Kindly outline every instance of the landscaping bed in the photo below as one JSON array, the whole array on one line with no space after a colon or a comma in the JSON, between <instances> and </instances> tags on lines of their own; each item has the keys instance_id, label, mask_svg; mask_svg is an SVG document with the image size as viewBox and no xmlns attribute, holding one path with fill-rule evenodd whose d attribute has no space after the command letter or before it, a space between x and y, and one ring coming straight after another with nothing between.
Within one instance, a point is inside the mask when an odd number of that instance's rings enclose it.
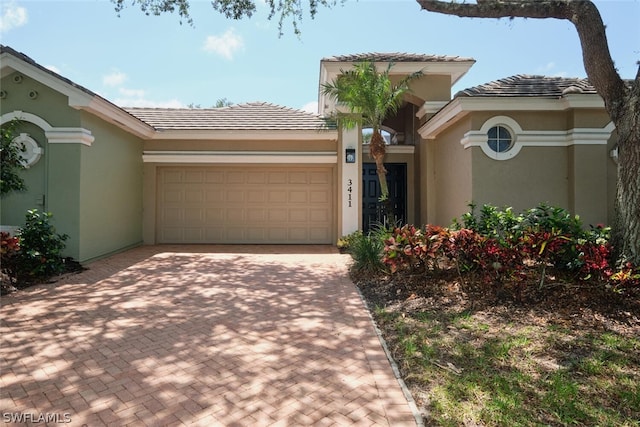
<instances>
[{"instance_id":1,"label":"landscaping bed","mask_svg":"<svg viewBox=\"0 0 640 427\"><path fill-rule=\"evenodd\" d=\"M361 291L412 395L425 420L426 425L450 426L583 425L640 426L640 296L637 292L615 293L594 284L568 282L554 278L552 270L543 288L534 278L528 283L518 283L523 289L516 299L512 290L501 286L486 287L481 278L468 274L463 278L452 268L426 275L377 274L352 272L352 278Z\"/></svg>"}]
</instances>

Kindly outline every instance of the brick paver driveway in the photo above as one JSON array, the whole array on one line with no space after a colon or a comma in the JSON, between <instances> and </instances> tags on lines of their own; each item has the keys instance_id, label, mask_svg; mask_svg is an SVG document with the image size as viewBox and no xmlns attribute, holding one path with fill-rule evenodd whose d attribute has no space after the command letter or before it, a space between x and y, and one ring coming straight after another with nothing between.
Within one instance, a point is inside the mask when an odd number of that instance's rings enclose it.
<instances>
[{"instance_id":1,"label":"brick paver driveway","mask_svg":"<svg viewBox=\"0 0 640 427\"><path fill-rule=\"evenodd\" d=\"M37 286L2 299L0 423L39 421L49 418L49 425L68 420L70 425L200 425L205 426L416 425L415 419L388 362L365 309L346 272L347 257L326 246L146 246L92 263L86 272L64 278L57 283Z\"/></svg>"}]
</instances>

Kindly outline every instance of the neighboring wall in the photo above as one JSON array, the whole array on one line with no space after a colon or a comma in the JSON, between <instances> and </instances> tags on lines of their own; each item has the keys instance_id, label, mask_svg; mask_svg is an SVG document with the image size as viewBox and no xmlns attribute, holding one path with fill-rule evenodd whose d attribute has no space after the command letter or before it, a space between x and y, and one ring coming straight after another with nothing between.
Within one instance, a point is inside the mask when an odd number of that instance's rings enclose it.
<instances>
[{"instance_id":1,"label":"neighboring wall","mask_svg":"<svg viewBox=\"0 0 640 427\"><path fill-rule=\"evenodd\" d=\"M44 149L44 154L32 168L22 172L28 186L28 191L2 199L2 225L23 225L26 209L37 209L53 213L52 223L58 233L69 235L64 254L82 262L140 243L142 238L142 141L89 114L69 107L67 97L26 76L17 84L13 77L18 73L13 73L2 79L2 87L8 94L2 101L1 110L2 115L20 111L40 125L25 121L19 131L27 133ZM65 142L64 136L54 143L49 142L45 133L46 128L67 128L73 142ZM82 129L89 131L94 140L85 144L77 141ZM34 90L38 95L33 99L27 95Z\"/></svg>"},{"instance_id":2,"label":"neighboring wall","mask_svg":"<svg viewBox=\"0 0 640 427\"><path fill-rule=\"evenodd\" d=\"M79 219L81 240L80 259L88 259L141 244L142 240L143 181L142 154L142 141L118 128L105 122L94 116L87 113L82 113L82 126L91 131L95 139L91 147L83 146L81 154Z\"/></svg>"}]
</instances>

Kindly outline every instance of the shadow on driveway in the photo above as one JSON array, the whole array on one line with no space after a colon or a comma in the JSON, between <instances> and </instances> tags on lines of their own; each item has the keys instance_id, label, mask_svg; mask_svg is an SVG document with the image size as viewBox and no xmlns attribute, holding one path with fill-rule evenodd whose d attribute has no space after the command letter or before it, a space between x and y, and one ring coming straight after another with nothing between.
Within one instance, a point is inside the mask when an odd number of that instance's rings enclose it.
<instances>
[{"instance_id":1,"label":"shadow on driveway","mask_svg":"<svg viewBox=\"0 0 640 427\"><path fill-rule=\"evenodd\" d=\"M3 298L1 311L2 319L0 422L36 420L45 416L69 417L72 425L180 425L184 424L237 426L297 425L416 425L411 411L381 347L362 302L347 275L348 257L327 246L144 246L90 264L87 271L63 278L55 284L37 286Z\"/></svg>"}]
</instances>

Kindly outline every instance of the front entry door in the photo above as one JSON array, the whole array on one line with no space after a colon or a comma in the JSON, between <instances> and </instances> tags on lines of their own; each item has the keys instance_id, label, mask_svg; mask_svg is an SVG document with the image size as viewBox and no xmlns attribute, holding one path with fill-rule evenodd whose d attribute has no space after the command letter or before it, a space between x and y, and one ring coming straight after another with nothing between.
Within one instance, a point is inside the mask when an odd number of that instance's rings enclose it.
<instances>
[{"instance_id":1,"label":"front entry door","mask_svg":"<svg viewBox=\"0 0 640 427\"><path fill-rule=\"evenodd\" d=\"M363 215L363 230L366 234L374 224L384 223L383 207L378 200L381 194L375 163L363 163L362 201L363 205L362 211ZM391 219L402 223L406 223L406 188L407 184L406 173L406 164L400 163L386 163L387 175L386 177L389 189L389 195L394 217Z\"/></svg>"}]
</instances>

